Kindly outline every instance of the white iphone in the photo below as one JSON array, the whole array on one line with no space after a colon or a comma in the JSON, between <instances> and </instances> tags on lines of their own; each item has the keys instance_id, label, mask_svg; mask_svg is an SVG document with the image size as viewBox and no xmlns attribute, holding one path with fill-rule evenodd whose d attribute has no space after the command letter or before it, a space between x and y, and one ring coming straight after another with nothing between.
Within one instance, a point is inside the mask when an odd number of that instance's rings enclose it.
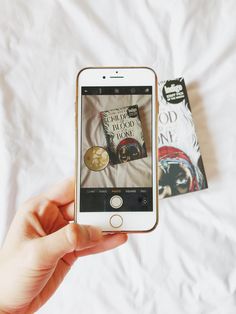
<instances>
[{"instance_id":1,"label":"white iphone","mask_svg":"<svg viewBox=\"0 0 236 314\"><path fill-rule=\"evenodd\" d=\"M88 224L95 225L108 232L145 232L153 230L156 226L158 221L157 157L157 115L158 111L157 92L157 78L155 73L152 69L145 67L103 67L99 68L86 68L79 72L77 79L75 116L76 124L76 155L75 222L82 224Z\"/></svg>"}]
</instances>

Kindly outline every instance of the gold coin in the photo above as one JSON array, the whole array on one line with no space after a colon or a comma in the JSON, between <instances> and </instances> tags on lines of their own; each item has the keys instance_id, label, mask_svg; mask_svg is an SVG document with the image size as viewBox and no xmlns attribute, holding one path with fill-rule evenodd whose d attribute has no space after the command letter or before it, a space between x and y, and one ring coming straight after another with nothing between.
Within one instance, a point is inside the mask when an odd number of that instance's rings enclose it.
<instances>
[{"instance_id":1,"label":"gold coin","mask_svg":"<svg viewBox=\"0 0 236 314\"><path fill-rule=\"evenodd\" d=\"M94 147L90 147L86 152L84 156L84 161L87 168L93 171L100 171L104 169L105 169L109 162L109 156L107 151L103 148L99 146L92 146Z\"/></svg>"}]
</instances>

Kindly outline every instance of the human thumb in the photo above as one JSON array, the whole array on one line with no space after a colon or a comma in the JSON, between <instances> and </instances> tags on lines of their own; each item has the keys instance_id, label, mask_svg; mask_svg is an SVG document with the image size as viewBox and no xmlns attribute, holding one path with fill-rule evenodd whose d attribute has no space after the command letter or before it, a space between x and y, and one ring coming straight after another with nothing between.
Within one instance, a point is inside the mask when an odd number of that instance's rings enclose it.
<instances>
[{"instance_id":1,"label":"human thumb","mask_svg":"<svg viewBox=\"0 0 236 314\"><path fill-rule=\"evenodd\" d=\"M53 233L43 237L35 239L35 244L34 251L37 250L37 259L45 264L45 263L49 265L56 263L58 260L66 254L71 252L75 250L78 250L96 245L98 241L102 239L102 232L99 228L92 226L83 225L79 225L75 223L71 223Z\"/></svg>"}]
</instances>

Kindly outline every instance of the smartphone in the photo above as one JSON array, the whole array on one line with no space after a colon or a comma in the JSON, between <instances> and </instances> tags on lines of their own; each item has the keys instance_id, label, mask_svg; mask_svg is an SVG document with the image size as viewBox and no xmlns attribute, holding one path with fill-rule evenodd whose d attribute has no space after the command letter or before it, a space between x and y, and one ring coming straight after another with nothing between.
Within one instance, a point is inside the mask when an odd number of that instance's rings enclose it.
<instances>
[{"instance_id":1,"label":"smartphone","mask_svg":"<svg viewBox=\"0 0 236 314\"><path fill-rule=\"evenodd\" d=\"M152 69L145 67L95 67L82 69L78 74L76 83L75 122L76 126L75 145L75 167L76 171L75 202L75 223L96 225L106 232L145 232L153 230L156 226L158 221L157 157L157 115L158 111L157 90L157 76Z\"/></svg>"}]
</instances>

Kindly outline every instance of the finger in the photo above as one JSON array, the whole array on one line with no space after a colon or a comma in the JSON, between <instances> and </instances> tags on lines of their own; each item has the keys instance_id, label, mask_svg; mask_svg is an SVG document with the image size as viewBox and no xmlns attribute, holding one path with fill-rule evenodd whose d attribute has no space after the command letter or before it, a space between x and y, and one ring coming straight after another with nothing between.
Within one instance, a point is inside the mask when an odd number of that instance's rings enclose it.
<instances>
[{"instance_id":1,"label":"finger","mask_svg":"<svg viewBox=\"0 0 236 314\"><path fill-rule=\"evenodd\" d=\"M68 224L68 220L66 220L61 212L59 207L54 203L49 200L45 199L37 199L39 200L34 199L29 201L25 203L24 207L18 214L18 221L24 220L25 228L29 229L29 236L35 237L35 233L39 236L44 236L54 232ZM44 232L40 232L39 228L44 230Z\"/></svg>"},{"instance_id":2,"label":"finger","mask_svg":"<svg viewBox=\"0 0 236 314\"><path fill-rule=\"evenodd\" d=\"M78 257L84 256L92 254L100 253L105 251L113 249L123 244L127 241L128 237L128 235L124 233L120 233L120 234L107 235L103 237L103 240L96 245L90 248L83 249L79 251L75 252L75 256Z\"/></svg>"},{"instance_id":3,"label":"finger","mask_svg":"<svg viewBox=\"0 0 236 314\"><path fill-rule=\"evenodd\" d=\"M36 253L36 258L38 263L43 263L43 266L50 266L54 264L61 258L66 254L73 251L82 249L94 245L94 243L98 243L102 238L102 233L101 229L91 226L80 225L72 223L67 225L59 230L44 237L38 238L34 240L34 250Z\"/></svg>"},{"instance_id":4,"label":"finger","mask_svg":"<svg viewBox=\"0 0 236 314\"><path fill-rule=\"evenodd\" d=\"M44 200L46 201L41 201L39 205L35 209L35 213L38 218L40 224L43 228L47 234L54 232L59 229L60 229L65 226L68 222L69 221L65 220L58 207L52 202L48 200Z\"/></svg>"},{"instance_id":5,"label":"finger","mask_svg":"<svg viewBox=\"0 0 236 314\"><path fill-rule=\"evenodd\" d=\"M73 202L71 203L70 203L66 205L60 207L60 211L63 216L65 220L69 221L73 221L74 219L74 202Z\"/></svg>"},{"instance_id":6,"label":"finger","mask_svg":"<svg viewBox=\"0 0 236 314\"><path fill-rule=\"evenodd\" d=\"M69 178L64 180L52 187L41 195L53 202L59 206L62 206L70 203L74 201L74 178Z\"/></svg>"},{"instance_id":7,"label":"finger","mask_svg":"<svg viewBox=\"0 0 236 314\"><path fill-rule=\"evenodd\" d=\"M52 203L60 208L65 206L65 211L67 214L67 209L66 205L67 205L74 201L74 181L73 177L68 179L64 180L48 190L48 191L44 192L37 196L30 198L27 202L23 203L20 209L20 214L22 210L23 212L26 210L33 212L37 212L38 214L39 208L41 208L48 207L44 204ZM71 207L68 211L71 218L71 212ZM73 219L69 218L69 221Z\"/></svg>"},{"instance_id":8,"label":"finger","mask_svg":"<svg viewBox=\"0 0 236 314\"><path fill-rule=\"evenodd\" d=\"M71 267L73 264L78 258L79 257L92 254L99 253L112 249L126 242L127 238L127 234L115 234L111 235L107 235L103 236L103 239L98 243L94 243L94 245L88 248L83 249L79 251L76 251L66 254L63 258L65 265Z\"/></svg>"}]
</instances>

